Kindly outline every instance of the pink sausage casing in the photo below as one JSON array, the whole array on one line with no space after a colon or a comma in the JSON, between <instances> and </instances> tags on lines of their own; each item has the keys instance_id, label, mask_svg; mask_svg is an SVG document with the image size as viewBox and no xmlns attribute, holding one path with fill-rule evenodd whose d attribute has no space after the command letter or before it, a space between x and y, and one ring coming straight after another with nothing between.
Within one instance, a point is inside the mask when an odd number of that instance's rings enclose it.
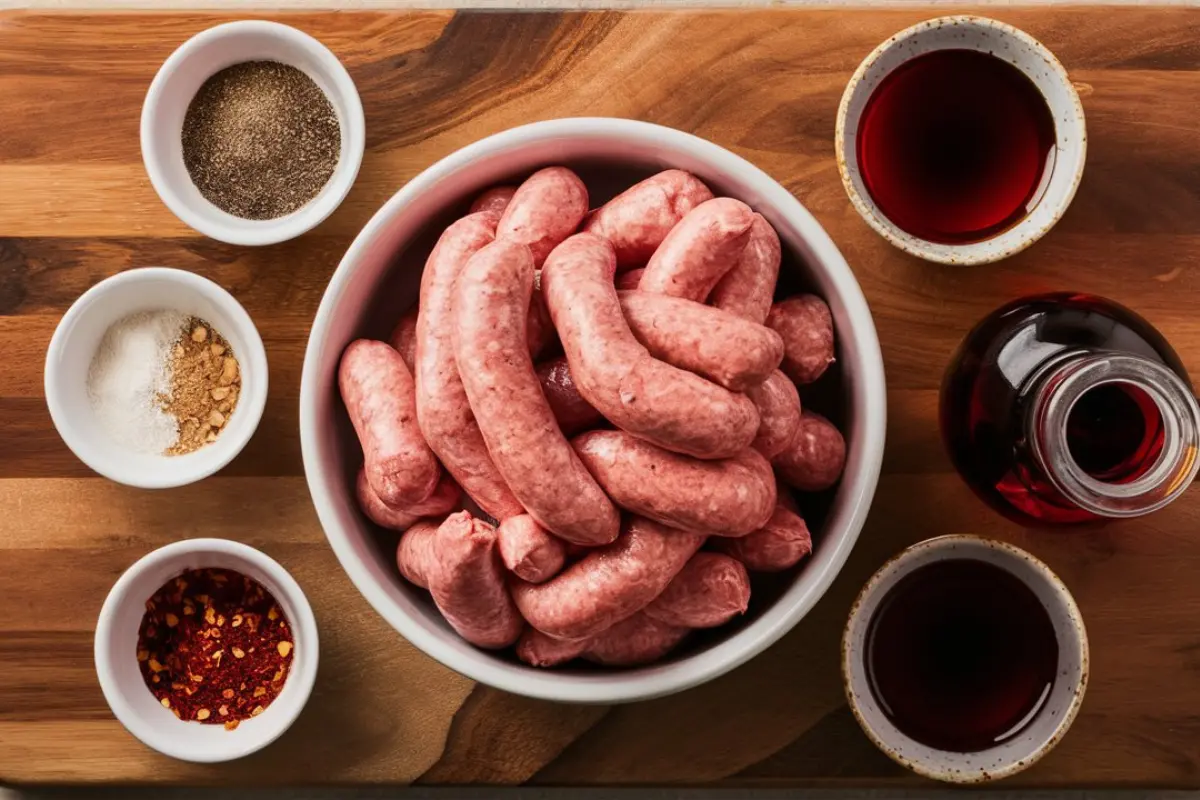
<instances>
[{"instance_id":1,"label":"pink sausage casing","mask_svg":"<svg viewBox=\"0 0 1200 800\"><path fill-rule=\"evenodd\" d=\"M614 280L615 286L619 291L628 290L637 290L645 271L644 268L637 268L622 272L617 273Z\"/></svg>"},{"instance_id":2,"label":"pink sausage casing","mask_svg":"<svg viewBox=\"0 0 1200 800\"><path fill-rule=\"evenodd\" d=\"M426 500L434 490L441 471L436 458L426 443L417 424L413 378L399 354L387 343L369 340L356 340L345 349L339 367L339 385L342 397L364 452L367 478L378 497L389 505L400 507Z\"/></svg>"},{"instance_id":3,"label":"pink sausage casing","mask_svg":"<svg viewBox=\"0 0 1200 800\"><path fill-rule=\"evenodd\" d=\"M398 543L396 560L399 571L405 579L419 588L429 589L428 575L436 558L435 553L435 539L437 531L444 520L438 519L421 519L412 524L402 535Z\"/></svg>"},{"instance_id":4,"label":"pink sausage casing","mask_svg":"<svg viewBox=\"0 0 1200 800\"><path fill-rule=\"evenodd\" d=\"M622 535L611 545L596 549L549 581L538 585L515 581L511 588L514 601L529 624L548 635L560 639L587 639L636 613L659 595L704 541L704 535L669 528L647 519L631 515L626 521Z\"/></svg>"},{"instance_id":5,"label":"pink sausage casing","mask_svg":"<svg viewBox=\"0 0 1200 800\"><path fill-rule=\"evenodd\" d=\"M524 508L544 527L568 541L588 545L606 544L616 539L619 531L619 514L564 437L543 394L526 347L526 318L533 281L533 260L528 246L499 238L470 257L457 282L454 313L456 357L462 382L478 425L497 469Z\"/></svg>"},{"instance_id":6,"label":"pink sausage casing","mask_svg":"<svg viewBox=\"0 0 1200 800\"><path fill-rule=\"evenodd\" d=\"M792 567L812 551L811 535L804 520L781 501L768 522L762 529L739 539L710 539L711 546L739 561L750 571L761 572L778 572Z\"/></svg>"},{"instance_id":7,"label":"pink sausage casing","mask_svg":"<svg viewBox=\"0 0 1200 800\"><path fill-rule=\"evenodd\" d=\"M695 554L661 594L644 609L644 614L659 622L672 626L687 628L708 628L722 625L748 609L751 589L749 576L742 563L727 555L703 551Z\"/></svg>"},{"instance_id":8,"label":"pink sausage casing","mask_svg":"<svg viewBox=\"0 0 1200 800\"><path fill-rule=\"evenodd\" d=\"M538 667L552 667L561 665L580 657L588 647L589 640L562 640L551 637L529 626L522 634L516 645L516 655L522 662Z\"/></svg>"},{"instance_id":9,"label":"pink sausage casing","mask_svg":"<svg viewBox=\"0 0 1200 800\"><path fill-rule=\"evenodd\" d=\"M760 421L758 432L751 446L768 459L773 459L787 448L794 438L800 426L801 414L801 404L799 394L794 384L781 370L775 370L758 386L747 389L746 393L758 410Z\"/></svg>"},{"instance_id":10,"label":"pink sausage casing","mask_svg":"<svg viewBox=\"0 0 1200 800\"><path fill-rule=\"evenodd\" d=\"M564 435L570 436L594 426L602 420L601 414L581 396L571 374L569 366L565 356L538 364L536 369L543 393Z\"/></svg>"},{"instance_id":11,"label":"pink sausage casing","mask_svg":"<svg viewBox=\"0 0 1200 800\"><path fill-rule=\"evenodd\" d=\"M728 273L717 283L709 297L709 304L759 324L764 323L771 308L781 263L781 245L778 235L772 227L761 215L756 213L746 245L739 259Z\"/></svg>"},{"instance_id":12,"label":"pink sausage casing","mask_svg":"<svg viewBox=\"0 0 1200 800\"><path fill-rule=\"evenodd\" d=\"M667 624L644 613L638 613L606 630L589 641L583 655L586 660L606 666L633 666L651 663L662 658L681 643L689 632L689 628Z\"/></svg>"},{"instance_id":13,"label":"pink sausage casing","mask_svg":"<svg viewBox=\"0 0 1200 800\"><path fill-rule=\"evenodd\" d=\"M469 213L484 211L494 212L502 215L518 188L510 185L499 185L487 189L474 200L469 209Z\"/></svg>"},{"instance_id":14,"label":"pink sausage casing","mask_svg":"<svg viewBox=\"0 0 1200 800\"><path fill-rule=\"evenodd\" d=\"M761 527L770 516L777 500L775 479L769 463L757 452L748 448L731 458L715 461L705 461L669 452L621 431L596 430L577 436L572 443L584 463L615 503L625 509L673 527L715 536L744 536Z\"/></svg>"},{"instance_id":15,"label":"pink sausage casing","mask_svg":"<svg viewBox=\"0 0 1200 800\"><path fill-rule=\"evenodd\" d=\"M506 586L505 574L496 547L496 531L491 525L463 511L449 516L436 531L432 547L432 555L425 576L435 603L447 621L464 639L482 648L495 649L510 646L518 639L524 624L512 601Z\"/></svg>"},{"instance_id":16,"label":"pink sausage casing","mask_svg":"<svg viewBox=\"0 0 1200 800\"><path fill-rule=\"evenodd\" d=\"M418 422L428 444L467 494L491 517L502 519L525 511L496 469L471 410L455 359L453 305L455 284L469 257L493 240L497 214L482 211L457 221L447 228L430 255L422 276L417 336L416 398Z\"/></svg>"},{"instance_id":17,"label":"pink sausage casing","mask_svg":"<svg viewBox=\"0 0 1200 800\"><path fill-rule=\"evenodd\" d=\"M496 237L528 246L533 256L535 266L540 267L552 249L576 231L588 211L588 190L576 174L564 167L549 167L536 172L518 187L497 226Z\"/></svg>"},{"instance_id":18,"label":"pink sausage casing","mask_svg":"<svg viewBox=\"0 0 1200 800\"><path fill-rule=\"evenodd\" d=\"M531 515L525 514L512 517L502 521L497 530L498 545L501 558L507 569L521 579L534 584L544 582L560 572L565 562L566 554L565 543L545 530Z\"/></svg>"},{"instance_id":19,"label":"pink sausage casing","mask_svg":"<svg viewBox=\"0 0 1200 800\"><path fill-rule=\"evenodd\" d=\"M419 313L417 307L407 312L401 317L389 338L388 342L401 356L406 366L415 376L416 352L416 332Z\"/></svg>"},{"instance_id":20,"label":"pink sausage casing","mask_svg":"<svg viewBox=\"0 0 1200 800\"><path fill-rule=\"evenodd\" d=\"M356 492L360 507L366 516L378 525L392 530L403 531L422 517L442 516L454 510L461 498L461 490L449 475L443 474L439 480L432 494L425 500L400 508L390 506L382 501L371 487L363 469L359 471L356 483Z\"/></svg>"},{"instance_id":21,"label":"pink sausage casing","mask_svg":"<svg viewBox=\"0 0 1200 800\"><path fill-rule=\"evenodd\" d=\"M787 447L773 459L772 463L785 482L798 490L811 492L822 491L834 485L840 477L845 466L846 450L844 438L834 425L821 415L810 411L804 411L801 416L797 432Z\"/></svg>"},{"instance_id":22,"label":"pink sausage casing","mask_svg":"<svg viewBox=\"0 0 1200 800\"><path fill-rule=\"evenodd\" d=\"M625 319L635 337L656 358L707 378L732 391L744 391L761 383L780 363L783 357L783 341L775 331L724 311L691 300L639 291L620 291L619 298Z\"/></svg>"},{"instance_id":23,"label":"pink sausage casing","mask_svg":"<svg viewBox=\"0 0 1200 800\"><path fill-rule=\"evenodd\" d=\"M703 302L723 276L732 269L744 250L754 221L754 213L745 203L729 198L717 198L701 204L688 213L671 231L648 262L639 290Z\"/></svg>"},{"instance_id":24,"label":"pink sausage casing","mask_svg":"<svg viewBox=\"0 0 1200 800\"><path fill-rule=\"evenodd\" d=\"M804 294L789 298L773 305L765 323L780 334L784 342L785 353L781 369L799 385L815 382L835 360L835 343L833 323L828 305L820 298L810 294Z\"/></svg>"},{"instance_id":25,"label":"pink sausage casing","mask_svg":"<svg viewBox=\"0 0 1200 800\"><path fill-rule=\"evenodd\" d=\"M636 339L625 320L613 281L614 259L611 246L599 237L585 232L569 238L550 255L543 270L543 289L579 392L603 416L622 429L672 451L685 453L701 458L727 458L748 446L757 433L759 418L752 402L744 395L733 393L703 378L655 359Z\"/></svg>"},{"instance_id":26,"label":"pink sausage casing","mask_svg":"<svg viewBox=\"0 0 1200 800\"><path fill-rule=\"evenodd\" d=\"M584 230L598 235L609 241L615 252L618 269L625 269L646 263L679 221L698 205L712 199L712 192L694 176L681 170L666 170L634 185L592 213L584 224Z\"/></svg>"}]
</instances>

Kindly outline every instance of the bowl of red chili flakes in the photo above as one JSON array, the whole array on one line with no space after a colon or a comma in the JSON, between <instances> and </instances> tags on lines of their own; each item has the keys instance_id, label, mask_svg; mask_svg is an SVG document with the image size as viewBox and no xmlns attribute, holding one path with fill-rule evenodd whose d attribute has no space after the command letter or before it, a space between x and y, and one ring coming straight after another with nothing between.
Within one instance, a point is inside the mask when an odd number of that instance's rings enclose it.
<instances>
[{"instance_id":1,"label":"bowl of red chili flakes","mask_svg":"<svg viewBox=\"0 0 1200 800\"><path fill-rule=\"evenodd\" d=\"M207 763L231 760L261 749L282 735L299 715L312 691L318 665L318 636L312 609L298 584L280 564L253 547L222 539L191 539L167 545L139 559L117 581L102 607L95 636L95 663L102 690L115 716L134 736L153 749L182 760Z\"/></svg>"}]
</instances>

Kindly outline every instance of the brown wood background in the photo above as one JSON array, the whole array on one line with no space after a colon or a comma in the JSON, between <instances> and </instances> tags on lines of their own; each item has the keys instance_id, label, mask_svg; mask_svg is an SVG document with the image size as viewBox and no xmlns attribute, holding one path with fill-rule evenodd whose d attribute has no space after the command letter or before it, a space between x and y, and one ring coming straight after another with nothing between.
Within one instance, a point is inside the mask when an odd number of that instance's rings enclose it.
<instances>
[{"instance_id":1,"label":"brown wood background","mask_svg":"<svg viewBox=\"0 0 1200 800\"><path fill-rule=\"evenodd\" d=\"M1119 298L1155 322L1200 375L1200 115L1200 10L990 8L985 12L1032 32L1060 55L1082 94L1091 136L1087 171L1074 205L1058 227L1036 247L999 265L960 270L919 262L891 248L855 215L839 183L833 152L834 115L843 85L864 54L894 31L935 13L927 10L762 11L741 13L344 13L280 15L281 19L316 35L344 60L360 89L366 111L368 149L357 184L342 208L313 234L262 250L227 246L199 237L168 213L147 182L138 151L138 121L143 94L162 59L188 36L225 18L200 15L10 13L0 16L0 782L340 783L369 782L594 784L891 785L917 782L874 750L857 728L840 694L836 642L853 593L885 558L913 541L948 532L973 531L1014 541L1043 558L1066 580L1083 609L1091 636L1094 669L1083 712L1058 750L1009 785L1200 787L1200 492L1145 520L1071 533L1022 531L983 508L951 471L938 441L935 408L941 369L966 328L1000 302L1033 290L1077 289ZM656 701L617 708L572 707L526 700L471 684L415 650L378 618L345 577L323 539L304 484L297 432L297 392L307 330L329 276L353 236L378 206L416 172L470 141L526 121L582 114L633 116L694 132L747 156L793 191L828 229L859 276L880 328L889 379L889 444L874 510L848 567L812 615L768 653L705 687ZM273 747L240 762L210 767L174 762L141 746L113 719L98 689L91 658L93 622L112 582L135 558L174 539L207 535L240 539L277 557L307 589L322 627L322 662L315 694L295 727ZM192 269L227 286L255 317L267 345L273 387L261 428L243 455L219 475L192 487L155 493L122 487L90 474L55 435L41 396L44 351L57 320L78 294L104 276L147 264Z\"/></svg>"}]
</instances>

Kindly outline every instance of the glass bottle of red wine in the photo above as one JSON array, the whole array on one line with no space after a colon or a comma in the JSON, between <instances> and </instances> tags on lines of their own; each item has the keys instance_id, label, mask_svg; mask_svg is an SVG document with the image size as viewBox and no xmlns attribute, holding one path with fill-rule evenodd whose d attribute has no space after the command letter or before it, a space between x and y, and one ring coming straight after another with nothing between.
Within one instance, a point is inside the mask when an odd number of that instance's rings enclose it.
<instances>
[{"instance_id":1,"label":"glass bottle of red wine","mask_svg":"<svg viewBox=\"0 0 1200 800\"><path fill-rule=\"evenodd\" d=\"M1089 295L1061 293L1022 298L991 313L969 333L948 367L941 392L940 415L943 439L956 469L980 497L1003 514L1024 525L1061 525L1140 516L1166 506L1188 488L1199 468L1200 411L1188 377L1176 353L1156 329L1132 311L1112 301Z\"/></svg>"}]
</instances>

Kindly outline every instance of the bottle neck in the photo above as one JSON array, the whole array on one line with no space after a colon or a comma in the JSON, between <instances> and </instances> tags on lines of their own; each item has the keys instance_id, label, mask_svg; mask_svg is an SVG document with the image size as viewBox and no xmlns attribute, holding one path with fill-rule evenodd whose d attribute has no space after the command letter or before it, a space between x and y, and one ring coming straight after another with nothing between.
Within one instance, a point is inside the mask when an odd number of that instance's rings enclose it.
<instances>
[{"instance_id":1,"label":"bottle neck","mask_svg":"<svg viewBox=\"0 0 1200 800\"><path fill-rule=\"evenodd\" d=\"M1033 456L1053 486L1069 501L1099 516L1114 518L1136 517L1170 504L1189 486L1200 468L1200 406L1187 383L1160 362L1127 353L1076 351L1057 359L1032 380L1026 411L1026 434ZM1129 413L1142 416L1145 427L1143 452L1131 450L1128 470L1120 474L1098 474L1085 468L1072 451L1072 414L1086 394L1102 388L1127 392L1127 397L1136 397L1119 420L1091 419L1096 437L1115 436L1125 422L1137 427L1139 421L1128 419ZM1086 416L1087 400L1078 412Z\"/></svg>"}]
</instances>

